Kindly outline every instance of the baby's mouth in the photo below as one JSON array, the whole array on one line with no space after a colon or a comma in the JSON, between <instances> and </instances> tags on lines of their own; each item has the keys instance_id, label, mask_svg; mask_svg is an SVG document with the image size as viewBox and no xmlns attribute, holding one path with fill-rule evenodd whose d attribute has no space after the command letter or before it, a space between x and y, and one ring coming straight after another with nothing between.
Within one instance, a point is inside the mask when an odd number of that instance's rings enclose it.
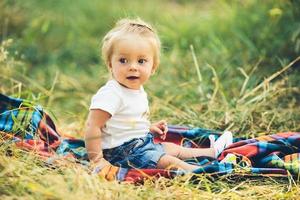
<instances>
[{"instance_id":1,"label":"baby's mouth","mask_svg":"<svg viewBox=\"0 0 300 200\"><path fill-rule=\"evenodd\" d=\"M135 80L139 78L138 76L129 76L125 78L127 78L127 79L131 80Z\"/></svg>"}]
</instances>

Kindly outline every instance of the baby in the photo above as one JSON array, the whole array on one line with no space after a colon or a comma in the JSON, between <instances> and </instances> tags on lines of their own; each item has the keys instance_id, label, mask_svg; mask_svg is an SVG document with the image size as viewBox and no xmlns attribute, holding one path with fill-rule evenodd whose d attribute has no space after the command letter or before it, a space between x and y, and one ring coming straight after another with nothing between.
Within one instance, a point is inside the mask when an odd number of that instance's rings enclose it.
<instances>
[{"instance_id":1,"label":"baby","mask_svg":"<svg viewBox=\"0 0 300 200\"><path fill-rule=\"evenodd\" d=\"M110 164L126 168L157 168L182 169L188 171L192 171L200 167L185 162L182 160L202 156L207 156L215 158L229 145L232 143L232 133L226 132L209 148L186 148L169 142L153 143L153 137L161 137L164 141L168 129L166 121L162 120L154 124L150 124L149 117L149 109L147 95L143 86L156 71L160 60L160 40L155 30L147 23L139 19L122 19L115 24L117 25L104 36L102 47L102 56L113 78L103 85L92 98L85 133L85 141L86 147L90 161L96 165L104 166Z\"/></svg>"}]
</instances>

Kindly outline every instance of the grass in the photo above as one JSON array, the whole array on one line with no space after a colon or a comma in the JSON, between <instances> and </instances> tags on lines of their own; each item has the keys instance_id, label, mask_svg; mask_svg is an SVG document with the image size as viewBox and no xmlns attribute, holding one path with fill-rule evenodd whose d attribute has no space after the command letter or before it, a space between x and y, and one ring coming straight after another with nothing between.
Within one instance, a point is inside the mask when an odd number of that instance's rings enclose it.
<instances>
[{"instance_id":1,"label":"grass","mask_svg":"<svg viewBox=\"0 0 300 200\"><path fill-rule=\"evenodd\" d=\"M105 181L96 176L92 176L85 170L69 162L65 167L61 167L54 169L45 167L41 161L34 155L23 152L20 150L14 149L12 158L1 154L1 162L0 160L1 174L0 183L1 199L13 199L11 198L23 199L113 199L181 199L185 198L190 199L197 199L201 198L214 199L238 199L242 198L249 199L257 198L274 199L296 199L300 193L299 186L289 178L256 177L248 178L242 178L226 176L218 179L214 179L208 176L200 175L197 178L198 184L191 184L189 181L190 177L186 176L176 178L172 180L161 178L155 181L148 180L142 185L134 185L130 184ZM5 153L2 147L0 152Z\"/></svg>"},{"instance_id":2,"label":"grass","mask_svg":"<svg viewBox=\"0 0 300 200\"><path fill-rule=\"evenodd\" d=\"M151 117L153 121L164 118L171 124L178 124L222 130L233 130L235 136L253 137L285 131L300 131L299 70L299 48L300 26L298 21L300 12L294 1L214 1L193 2L189 1L147 1L142 4L138 1L82 1L78 0L71 4L67 1L11 1L1 0L0 5L0 27L2 44L0 50L0 93L29 99L45 107L54 119L59 131L81 137L91 96L108 79L107 71L99 56L98 48L100 39L117 18L128 16L138 16L153 23L158 30L163 44L162 62L158 71L145 86L150 100ZM217 179L204 174L197 177L197 183L191 184L189 176L179 177L172 180L161 178L157 181L149 180L143 185L135 185L105 181L89 174L87 170L67 161L56 168L50 168L34 155L0 141L0 199L176 199L241 199L296 199L300 195L299 182L291 177L284 178L260 177L241 177L225 176Z\"/></svg>"}]
</instances>

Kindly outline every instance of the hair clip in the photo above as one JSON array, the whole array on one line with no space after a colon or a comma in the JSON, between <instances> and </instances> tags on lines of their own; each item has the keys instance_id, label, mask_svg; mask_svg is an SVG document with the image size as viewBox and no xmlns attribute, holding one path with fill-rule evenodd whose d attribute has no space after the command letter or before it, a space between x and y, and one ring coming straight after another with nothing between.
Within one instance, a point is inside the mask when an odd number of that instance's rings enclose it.
<instances>
[{"instance_id":1,"label":"hair clip","mask_svg":"<svg viewBox=\"0 0 300 200\"><path fill-rule=\"evenodd\" d=\"M151 28L145 25L136 23L130 23L130 25L135 26L146 28L148 29L152 32L154 32Z\"/></svg>"}]
</instances>

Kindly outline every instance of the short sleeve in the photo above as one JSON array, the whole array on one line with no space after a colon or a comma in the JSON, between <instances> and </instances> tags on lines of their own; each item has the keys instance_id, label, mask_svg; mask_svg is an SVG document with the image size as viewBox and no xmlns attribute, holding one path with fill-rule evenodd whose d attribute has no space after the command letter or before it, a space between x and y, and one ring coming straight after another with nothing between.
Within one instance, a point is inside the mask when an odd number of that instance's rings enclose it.
<instances>
[{"instance_id":1,"label":"short sleeve","mask_svg":"<svg viewBox=\"0 0 300 200\"><path fill-rule=\"evenodd\" d=\"M106 88L102 88L92 97L91 102L90 109L100 109L105 111L109 113L113 116L119 109L121 105L121 98L117 93L110 89Z\"/></svg>"}]
</instances>

